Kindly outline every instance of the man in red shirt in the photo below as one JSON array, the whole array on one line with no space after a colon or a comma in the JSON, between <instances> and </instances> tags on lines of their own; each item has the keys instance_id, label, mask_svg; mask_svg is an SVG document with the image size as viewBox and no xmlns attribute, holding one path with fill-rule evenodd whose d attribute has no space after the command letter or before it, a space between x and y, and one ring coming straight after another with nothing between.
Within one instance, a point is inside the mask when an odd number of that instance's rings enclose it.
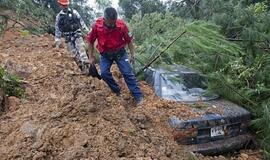
<instances>
[{"instance_id":1,"label":"man in red shirt","mask_svg":"<svg viewBox=\"0 0 270 160\"><path fill-rule=\"evenodd\" d=\"M142 100L142 94L136 80L136 78L132 70L130 63L134 63L134 48L132 40L132 36L129 33L128 28L124 21L117 18L117 13L115 9L111 7L107 7L104 12L104 17L98 18L92 28L91 32L89 32L87 38L89 45L89 60L92 65L95 61L94 50L94 43L97 39L97 48L101 55L100 58L100 65L101 75L102 79L106 82L113 92L120 96L120 87L115 81L110 70L112 63L115 61L120 71L123 76L128 87L134 97L138 105ZM127 44L130 51L130 60L129 60L125 47Z\"/></svg>"}]
</instances>

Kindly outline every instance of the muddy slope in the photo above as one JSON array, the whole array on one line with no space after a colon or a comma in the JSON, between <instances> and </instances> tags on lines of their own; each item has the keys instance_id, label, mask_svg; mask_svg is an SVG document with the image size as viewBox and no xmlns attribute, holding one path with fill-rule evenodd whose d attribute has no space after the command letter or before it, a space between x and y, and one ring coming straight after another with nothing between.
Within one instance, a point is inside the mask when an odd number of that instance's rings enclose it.
<instances>
[{"instance_id":1,"label":"muddy slope","mask_svg":"<svg viewBox=\"0 0 270 160\"><path fill-rule=\"evenodd\" d=\"M151 88L143 82L140 82L140 86L143 92L145 99L144 104L136 108L133 98L129 93L124 83L120 78L118 70L113 66L113 73L120 84L123 91L122 97L118 97L114 95L103 81L82 75L80 73L71 57L70 58L65 48L59 49L53 48L53 37L49 35L39 36L22 36L18 31L8 31L0 40L0 64L6 67L9 71L17 74L21 76L25 82L26 96L23 100L15 97L8 97L8 109L0 114L0 159L106 159L143 159L147 160L154 159L188 159L190 155L182 146L176 144L172 137L171 131L166 122L170 116L176 115L184 119L201 116L202 113L197 113L191 110L188 106L167 101L164 101L155 96ZM213 159L224 159L225 157L220 156Z\"/></svg>"}]
</instances>

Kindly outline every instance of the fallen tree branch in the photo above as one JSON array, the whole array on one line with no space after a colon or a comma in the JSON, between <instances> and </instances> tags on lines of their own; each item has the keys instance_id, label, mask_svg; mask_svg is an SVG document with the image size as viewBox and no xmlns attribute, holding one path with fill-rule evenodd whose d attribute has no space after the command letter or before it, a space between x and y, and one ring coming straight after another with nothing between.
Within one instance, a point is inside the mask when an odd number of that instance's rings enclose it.
<instances>
[{"instance_id":1,"label":"fallen tree branch","mask_svg":"<svg viewBox=\"0 0 270 160\"><path fill-rule=\"evenodd\" d=\"M138 75L151 65L153 63L163 54L164 54L167 49L173 44L181 37L187 32L185 31L183 32L179 35L165 47L165 49L160 52L157 56L148 63L141 69L136 73L136 77Z\"/></svg>"},{"instance_id":2,"label":"fallen tree branch","mask_svg":"<svg viewBox=\"0 0 270 160\"><path fill-rule=\"evenodd\" d=\"M236 89L231 85L227 82L224 76L220 74L218 74L223 80L223 84L229 88L234 92L239 95L239 96L243 98L253 105L256 106L258 106L258 104L256 103L244 96L240 93L236 90L238 89Z\"/></svg>"},{"instance_id":3,"label":"fallen tree branch","mask_svg":"<svg viewBox=\"0 0 270 160\"><path fill-rule=\"evenodd\" d=\"M159 48L163 43L162 41L156 48L150 56L149 59L152 59Z\"/></svg>"},{"instance_id":4,"label":"fallen tree branch","mask_svg":"<svg viewBox=\"0 0 270 160\"><path fill-rule=\"evenodd\" d=\"M230 41L243 42L247 42L251 40L243 39L236 39L230 38L226 38L226 40ZM265 44L266 41L255 40L251 42L259 42L257 43L264 42Z\"/></svg>"}]
</instances>

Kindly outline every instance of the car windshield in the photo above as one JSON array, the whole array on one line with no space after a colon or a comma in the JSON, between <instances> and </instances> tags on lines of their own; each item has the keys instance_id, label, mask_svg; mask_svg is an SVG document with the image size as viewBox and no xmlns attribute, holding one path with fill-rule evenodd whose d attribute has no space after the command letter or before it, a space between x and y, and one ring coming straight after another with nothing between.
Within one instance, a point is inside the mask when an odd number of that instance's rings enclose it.
<instances>
[{"instance_id":1,"label":"car windshield","mask_svg":"<svg viewBox=\"0 0 270 160\"><path fill-rule=\"evenodd\" d=\"M217 98L218 97L216 94L212 93L207 90L207 83L206 78L205 78L199 74L193 71L179 68L175 70L155 69L150 72L147 73L148 76L147 81L151 83L153 86L157 95L162 98L181 102L188 101L205 101Z\"/></svg>"}]
</instances>

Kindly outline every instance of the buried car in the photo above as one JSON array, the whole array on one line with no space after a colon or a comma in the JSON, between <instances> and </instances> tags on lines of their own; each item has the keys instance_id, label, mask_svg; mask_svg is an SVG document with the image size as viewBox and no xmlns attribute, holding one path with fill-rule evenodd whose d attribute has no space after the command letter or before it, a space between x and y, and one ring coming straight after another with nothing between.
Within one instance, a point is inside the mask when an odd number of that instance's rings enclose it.
<instances>
[{"instance_id":1,"label":"buried car","mask_svg":"<svg viewBox=\"0 0 270 160\"><path fill-rule=\"evenodd\" d=\"M243 108L229 101L219 98L218 94L210 93L207 89L206 82L206 78L201 75L197 72L184 66L176 65L172 65L172 66L160 68L150 68L145 71L145 80L154 88L156 95L164 99L187 103L197 112L203 112L204 114L200 118L184 120L180 117L174 116L170 117L169 122L170 127L173 129L173 136L176 141L181 144L187 145L188 150L206 155L212 155L219 154L241 149L246 147L253 143L253 138L249 132L248 128L250 121L250 112ZM213 108L210 112L206 110L207 106L211 106Z\"/></svg>"}]
</instances>

